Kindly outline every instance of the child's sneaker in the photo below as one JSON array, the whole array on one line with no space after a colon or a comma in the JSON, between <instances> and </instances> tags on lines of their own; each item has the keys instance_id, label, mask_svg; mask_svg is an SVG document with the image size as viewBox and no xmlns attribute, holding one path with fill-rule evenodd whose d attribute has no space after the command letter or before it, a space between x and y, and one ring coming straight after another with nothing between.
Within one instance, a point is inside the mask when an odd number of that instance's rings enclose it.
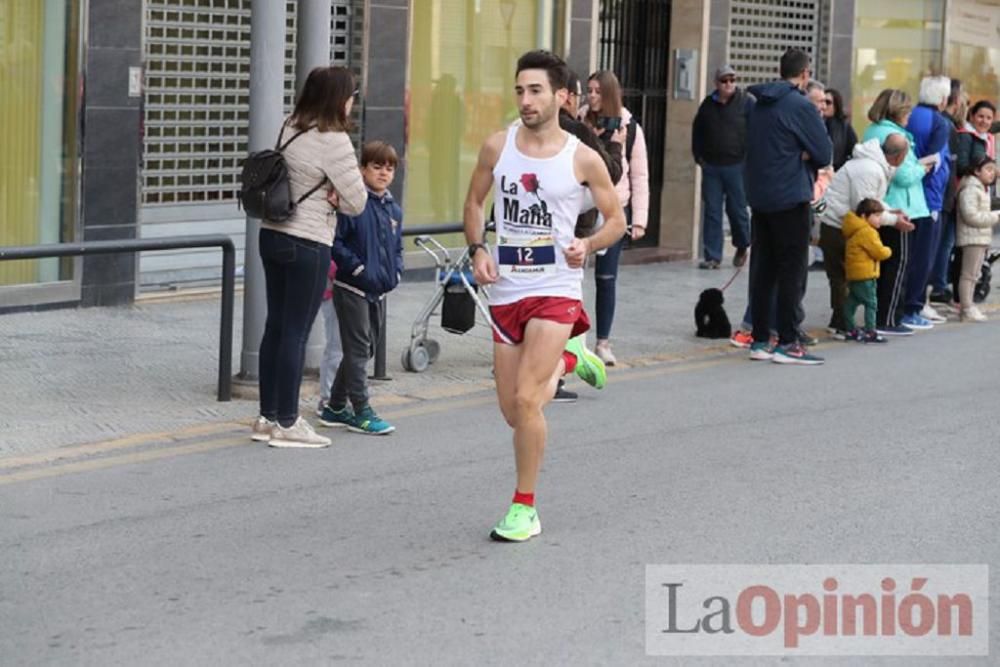
<instances>
[{"instance_id":1,"label":"child's sneaker","mask_svg":"<svg viewBox=\"0 0 1000 667\"><path fill-rule=\"evenodd\" d=\"M768 343L758 342L754 342L749 346L750 350L749 359L756 361L768 361L773 359L773 348Z\"/></svg>"},{"instance_id":2,"label":"child's sneaker","mask_svg":"<svg viewBox=\"0 0 1000 667\"><path fill-rule=\"evenodd\" d=\"M794 343L789 345L780 345L776 347L773 353L772 362L782 364L807 365L819 365L824 363L824 359L815 355L810 354L801 343Z\"/></svg>"},{"instance_id":3,"label":"child's sneaker","mask_svg":"<svg viewBox=\"0 0 1000 667\"><path fill-rule=\"evenodd\" d=\"M396 428L379 417L370 406L366 406L354 415L351 423L347 424L347 428L351 431L366 434L383 435L392 433Z\"/></svg>"},{"instance_id":4,"label":"child's sneaker","mask_svg":"<svg viewBox=\"0 0 1000 667\"><path fill-rule=\"evenodd\" d=\"M864 343L887 343L887 338L878 334L877 330L869 330L864 332L858 340Z\"/></svg>"},{"instance_id":5,"label":"child's sneaker","mask_svg":"<svg viewBox=\"0 0 1000 667\"><path fill-rule=\"evenodd\" d=\"M844 341L861 341L863 335L860 329L852 329L844 334Z\"/></svg>"},{"instance_id":6,"label":"child's sneaker","mask_svg":"<svg viewBox=\"0 0 1000 667\"><path fill-rule=\"evenodd\" d=\"M348 427L354 423L355 415L349 407L345 407L339 410L334 410L327 404L323 409L318 421L321 426L326 427Z\"/></svg>"}]
</instances>

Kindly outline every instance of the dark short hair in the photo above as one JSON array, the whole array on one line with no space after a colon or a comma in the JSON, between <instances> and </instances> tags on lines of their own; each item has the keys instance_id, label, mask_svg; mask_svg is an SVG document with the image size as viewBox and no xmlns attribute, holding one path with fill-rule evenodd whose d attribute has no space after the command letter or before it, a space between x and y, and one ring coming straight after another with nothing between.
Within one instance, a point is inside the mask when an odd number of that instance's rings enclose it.
<instances>
[{"instance_id":1,"label":"dark short hair","mask_svg":"<svg viewBox=\"0 0 1000 667\"><path fill-rule=\"evenodd\" d=\"M811 60L810 56L802 50L797 48L789 48L782 56L780 62L780 77L783 79L789 79L797 77L810 67Z\"/></svg>"},{"instance_id":2,"label":"dark short hair","mask_svg":"<svg viewBox=\"0 0 1000 667\"><path fill-rule=\"evenodd\" d=\"M362 148L361 157L361 166L363 167L369 164L383 165L387 165L395 168L398 164L398 156L393 146L384 141L376 140L365 142Z\"/></svg>"},{"instance_id":3,"label":"dark short hair","mask_svg":"<svg viewBox=\"0 0 1000 667\"><path fill-rule=\"evenodd\" d=\"M885 208L878 200L870 198L865 198L860 201L855 210L856 215L860 217L865 217L872 214L884 212Z\"/></svg>"},{"instance_id":4,"label":"dark short hair","mask_svg":"<svg viewBox=\"0 0 1000 667\"><path fill-rule=\"evenodd\" d=\"M517 61L516 76L525 70L534 69L541 69L546 71L551 86L553 91L567 88L569 76L569 69L565 61L557 55L547 50L534 50L523 54Z\"/></svg>"},{"instance_id":5,"label":"dark short hair","mask_svg":"<svg viewBox=\"0 0 1000 667\"><path fill-rule=\"evenodd\" d=\"M335 131L348 131L352 128L346 113L346 104L354 93L354 77L348 68L337 66L321 66L313 69L309 74L298 98L292 116L295 128L305 130L315 126L320 132Z\"/></svg>"},{"instance_id":6,"label":"dark short hair","mask_svg":"<svg viewBox=\"0 0 1000 667\"><path fill-rule=\"evenodd\" d=\"M968 118L970 119L977 113L984 108L987 108L992 111L995 116L996 112L996 107L989 101L984 99L977 102L969 109L968 114Z\"/></svg>"}]
</instances>

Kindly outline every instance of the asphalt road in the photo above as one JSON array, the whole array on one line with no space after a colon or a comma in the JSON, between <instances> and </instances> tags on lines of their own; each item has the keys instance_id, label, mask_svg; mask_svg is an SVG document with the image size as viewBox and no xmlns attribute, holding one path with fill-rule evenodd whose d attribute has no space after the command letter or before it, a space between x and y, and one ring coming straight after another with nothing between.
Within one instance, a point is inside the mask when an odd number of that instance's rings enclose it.
<instances>
[{"instance_id":1,"label":"asphalt road","mask_svg":"<svg viewBox=\"0 0 1000 667\"><path fill-rule=\"evenodd\" d=\"M337 432L333 448L317 451L272 450L225 431L14 468L0 466L0 665L329 664L343 660L382 664L776 664L779 658L661 658L645 656L644 575L647 563L988 563L995 572L1000 564L1000 454L996 423L1000 362L1000 324L949 326L885 346L833 343L822 346L829 364L811 369L751 363L738 354L619 372L601 395L585 388L578 404L549 406L550 442L538 502L545 532L527 545L494 544L486 537L514 490L509 436L489 393L390 411L399 431L384 439ZM992 664L989 659L895 659L884 664ZM824 659L823 665L883 664L875 658ZM992 618L1000 618L998 585L991 584ZM1000 655L1000 633L991 633L991 658Z\"/></svg>"}]
</instances>

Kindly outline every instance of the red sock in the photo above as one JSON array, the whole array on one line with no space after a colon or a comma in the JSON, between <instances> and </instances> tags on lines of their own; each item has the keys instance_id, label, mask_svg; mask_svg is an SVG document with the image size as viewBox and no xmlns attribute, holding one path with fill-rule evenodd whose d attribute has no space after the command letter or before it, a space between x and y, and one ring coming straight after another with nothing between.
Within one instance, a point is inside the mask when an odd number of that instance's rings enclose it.
<instances>
[{"instance_id":1,"label":"red sock","mask_svg":"<svg viewBox=\"0 0 1000 667\"><path fill-rule=\"evenodd\" d=\"M562 355L565 365L565 374L572 374L576 368L577 362L577 357L572 353L568 351L563 351Z\"/></svg>"},{"instance_id":2,"label":"red sock","mask_svg":"<svg viewBox=\"0 0 1000 667\"><path fill-rule=\"evenodd\" d=\"M517 490L516 489L512 502L521 504L532 507L534 506L534 493L523 493Z\"/></svg>"}]
</instances>

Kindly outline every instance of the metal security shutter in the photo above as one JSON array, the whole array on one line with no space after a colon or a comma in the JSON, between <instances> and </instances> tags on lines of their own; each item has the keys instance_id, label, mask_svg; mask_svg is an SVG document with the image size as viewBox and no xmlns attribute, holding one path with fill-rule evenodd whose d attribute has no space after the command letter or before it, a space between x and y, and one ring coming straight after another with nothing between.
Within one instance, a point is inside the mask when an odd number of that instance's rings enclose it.
<instances>
[{"instance_id":1,"label":"metal security shutter","mask_svg":"<svg viewBox=\"0 0 1000 667\"><path fill-rule=\"evenodd\" d=\"M817 66L817 54L821 0L731 0L730 25L729 59L745 84L752 84L778 78L778 67L781 56L789 46L799 48L809 53Z\"/></svg>"},{"instance_id":2,"label":"metal security shutter","mask_svg":"<svg viewBox=\"0 0 1000 667\"><path fill-rule=\"evenodd\" d=\"M244 245L245 217L236 205L240 169L247 150L250 42L250 0L145 0L145 41L144 132L140 232L144 238L196 233L229 233L241 252ZM211 251L179 251L143 255L140 260L140 289L217 280L218 260ZM359 9L364 0L333 0L331 10L331 64L350 65L361 62L362 28ZM286 1L285 108L289 112L294 102L296 2Z\"/></svg>"}]
</instances>

